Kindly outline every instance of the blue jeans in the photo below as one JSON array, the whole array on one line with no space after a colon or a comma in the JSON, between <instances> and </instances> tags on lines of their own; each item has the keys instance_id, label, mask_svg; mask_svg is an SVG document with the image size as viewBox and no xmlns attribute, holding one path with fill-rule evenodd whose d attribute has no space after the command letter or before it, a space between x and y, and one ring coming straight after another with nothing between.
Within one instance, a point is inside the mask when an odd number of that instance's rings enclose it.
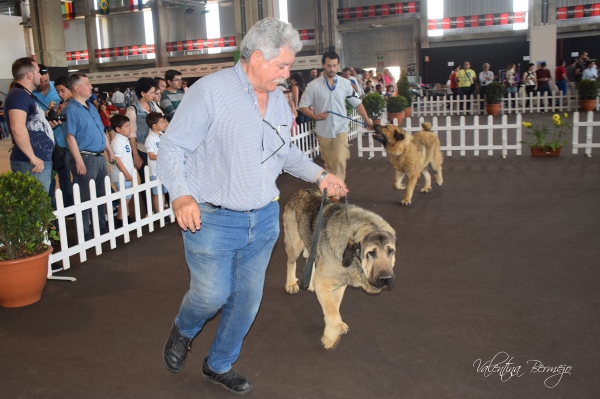
<instances>
[{"instance_id":1,"label":"blue jeans","mask_svg":"<svg viewBox=\"0 0 600 399\"><path fill-rule=\"evenodd\" d=\"M556 85L565 97L567 94L567 82L563 80L559 80L561 81L556 81ZM559 105L560 101L558 99L556 102L557 107ZM564 105L566 102L566 100L564 100L563 103Z\"/></svg>"},{"instance_id":2,"label":"blue jeans","mask_svg":"<svg viewBox=\"0 0 600 399\"><path fill-rule=\"evenodd\" d=\"M32 166L30 162L20 161L10 161L11 170L14 172L19 172L31 174L35 178L42 183L47 194L49 194L50 190L51 181L52 165L52 161L44 161L44 167L43 171L39 173L35 173L31 172Z\"/></svg>"},{"instance_id":3,"label":"blue jeans","mask_svg":"<svg viewBox=\"0 0 600 399\"><path fill-rule=\"evenodd\" d=\"M547 93L548 96L552 95L552 93L549 85L541 86L543 85L538 85L538 92L540 97L543 97L544 93ZM540 100L541 106L545 108L543 109L547 112L550 105L550 99L548 99L547 104L544 100Z\"/></svg>"},{"instance_id":4,"label":"blue jeans","mask_svg":"<svg viewBox=\"0 0 600 399\"><path fill-rule=\"evenodd\" d=\"M256 316L262 297L265 273L275 243L279 234L279 204L275 201L260 209L244 212L234 211L205 204L199 204L202 221L202 228L195 233L183 232L185 254L191 278L190 290L185 294L175 322L181 334L191 339L202 330L203 324L222 308L222 312L216 336L209 351L208 367L216 373L226 373L239 356L243 340Z\"/></svg>"},{"instance_id":5,"label":"blue jeans","mask_svg":"<svg viewBox=\"0 0 600 399\"><path fill-rule=\"evenodd\" d=\"M86 168L86 175L78 175L74 159L71 155L70 162L71 169L73 172L73 184L79 184L81 201L83 203L91 199L89 187L89 181L94 179L96 186L96 198L105 197L105 190L104 181L107 174L107 168L104 156L81 155ZM93 233L90 229L91 208L82 212L82 218L84 233L84 237L86 241L92 238ZM107 233L106 205L100 205L98 208L98 216L100 232L102 234Z\"/></svg>"}]
</instances>

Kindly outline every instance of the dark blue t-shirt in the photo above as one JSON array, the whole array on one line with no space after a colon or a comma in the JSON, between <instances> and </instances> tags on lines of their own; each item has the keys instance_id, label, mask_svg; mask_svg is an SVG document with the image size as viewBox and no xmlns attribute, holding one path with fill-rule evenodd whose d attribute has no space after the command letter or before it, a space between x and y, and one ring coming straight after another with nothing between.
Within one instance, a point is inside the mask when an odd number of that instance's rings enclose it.
<instances>
[{"instance_id":1,"label":"dark blue t-shirt","mask_svg":"<svg viewBox=\"0 0 600 399\"><path fill-rule=\"evenodd\" d=\"M4 111L7 124L10 126L10 110L17 109L26 112L26 126L29 133L30 141L35 156L44 161L51 161L54 147L54 138L52 129L48 121L46 120L44 111L28 93L19 88L14 88L7 94L4 105ZM14 138L12 139L14 146L10 156L10 161L17 161L30 162L29 158L23 153L15 143Z\"/></svg>"}]
</instances>

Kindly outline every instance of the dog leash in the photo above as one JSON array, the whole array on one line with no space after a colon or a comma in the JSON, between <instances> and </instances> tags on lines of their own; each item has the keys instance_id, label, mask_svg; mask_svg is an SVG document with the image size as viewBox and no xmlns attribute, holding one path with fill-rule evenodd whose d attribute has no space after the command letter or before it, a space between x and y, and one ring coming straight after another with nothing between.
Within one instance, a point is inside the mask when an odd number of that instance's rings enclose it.
<instances>
[{"instance_id":1,"label":"dog leash","mask_svg":"<svg viewBox=\"0 0 600 399\"><path fill-rule=\"evenodd\" d=\"M327 189L324 189L321 201L320 209L318 215L315 230L309 255L301 277L300 283L303 288L308 288L312 276L312 272L314 260L316 255L316 251L320 233L322 223L322 219L324 207L324 202L327 195Z\"/></svg>"},{"instance_id":2,"label":"dog leash","mask_svg":"<svg viewBox=\"0 0 600 399\"><path fill-rule=\"evenodd\" d=\"M365 127L369 126L365 123L361 121L357 120L355 120L346 116L340 114L329 110L328 113L344 118L357 123L361 124Z\"/></svg>"}]
</instances>

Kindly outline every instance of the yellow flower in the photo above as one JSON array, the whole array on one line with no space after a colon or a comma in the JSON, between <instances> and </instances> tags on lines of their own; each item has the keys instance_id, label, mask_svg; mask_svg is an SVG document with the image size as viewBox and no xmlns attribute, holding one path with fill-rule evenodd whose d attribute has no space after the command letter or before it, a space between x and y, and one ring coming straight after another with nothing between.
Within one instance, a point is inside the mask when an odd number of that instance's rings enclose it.
<instances>
[{"instance_id":1,"label":"yellow flower","mask_svg":"<svg viewBox=\"0 0 600 399\"><path fill-rule=\"evenodd\" d=\"M560 127L562 124L560 120L555 120L554 124L556 127Z\"/></svg>"},{"instance_id":2,"label":"yellow flower","mask_svg":"<svg viewBox=\"0 0 600 399\"><path fill-rule=\"evenodd\" d=\"M522 122L523 126L527 128L531 128L532 127L532 123L526 122Z\"/></svg>"},{"instance_id":3,"label":"yellow flower","mask_svg":"<svg viewBox=\"0 0 600 399\"><path fill-rule=\"evenodd\" d=\"M564 113L564 117L567 118L568 117L568 113Z\"/></svg>"},{"instance_id":4,"label":"yellow flower","mask_svg":"<svg viewBox=\"0 0 600 399\"><path fill-rule=\"evenodd\" d=\"M552 118L556 121L559 121L560 119L560 115L556 114L554 114Z\"/></svg>"}]
</instances>

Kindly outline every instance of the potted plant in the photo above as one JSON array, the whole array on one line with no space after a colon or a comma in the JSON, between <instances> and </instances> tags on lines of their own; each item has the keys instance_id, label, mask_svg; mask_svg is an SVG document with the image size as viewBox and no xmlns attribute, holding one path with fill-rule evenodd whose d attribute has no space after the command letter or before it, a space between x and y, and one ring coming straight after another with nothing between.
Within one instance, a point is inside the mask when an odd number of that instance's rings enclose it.
<instances>
[{"instance_id":1,"label":"potted plant","mask_svg":"<svg viewBox=\"0 0 600 399\"><path fill-rule=\"evenodd\" d=\"M384 98L377 92L371 92L366 95L362 98L362 103L366 111L368 116L372 119L374 124L379 124L382 112L386 109L386 102Z\"/></svg>"},{"instance_id":2,"label":"potted plant","mask_svg":"<svg viewBox=\"0 0 600 399\"><path fill-rule=\"evenodd\" d=\"M48 237L58 239L53 225L54 215L50 199L42 184L31 175L18 172L8 172L0 174L0 306L7 307L16 307L29 305L39 300L46 281L48 269L48 260L53 248L45 243Z\"/></svg>"},{"instance_id":3,"label":"potted plant","mask_svg":"<svg viewBox=\"0 0 600 399\"><path fill-rule=\"evenodd\" d=\"M577 91L579 95L579 104L582 111L587 112L591 111L595 108L598 94L598 82L594 80L588 79L582 79L577 85Z\"/></svg>"},{"instance_id":4,"label":"potted plant","mask_svg":"<svg viewBox=\"0 0 600 399\"><path fill-rule=\"evenodd\" d=\"M572 126L566 121L561 120L560 114L554 114L552 117L554 128L551 130L546 122L539 124L527 122L523 121L523 126L528 130L524 133L529 136L529 141L520 141L529 146L534 157L545 156L558 156L563 145L567 144L567 140L561 140L563 135L567 134ZM564 117L567 118L568 114L564 112Z\"/></svg>"},{"instance_id":5,"label":"potted plant","mask_svg":"<svg viewBox=\"0 0 600 399\"><path fill-rule=\"evenodd\" d=\"M407 104L405 110L405 117L411 117L412 113L412 92L410 84L407 75L406 70L400 69L400 76L397 85L398 96L401 96L405 98Z\"/></svg>"},{"instance_id":6,"label":"potted plant","mask_svg":"<svg viewBox=\"0 0 600 399\"><path fill-rule=\"evenodd\" d=\"M498 115L501 101L504 96L506 90L503 84L499 82L491 82L487 87L485 95L486 111L488 115Z\"/></svg>"},{"instance_id":7,"label":"potted plant","mask_svg":"<svg viewBox=\"0 0 600 399\"><path fill-rule=\"evenodd\" d=\"M396 117L399 126L402 122L404 118L404 111L407 106L407 102L405 98L401 95L397 95L388 99L386 107L387 107L388 120L391 124L393 121Z\"/></svg>"}]
</instances>

